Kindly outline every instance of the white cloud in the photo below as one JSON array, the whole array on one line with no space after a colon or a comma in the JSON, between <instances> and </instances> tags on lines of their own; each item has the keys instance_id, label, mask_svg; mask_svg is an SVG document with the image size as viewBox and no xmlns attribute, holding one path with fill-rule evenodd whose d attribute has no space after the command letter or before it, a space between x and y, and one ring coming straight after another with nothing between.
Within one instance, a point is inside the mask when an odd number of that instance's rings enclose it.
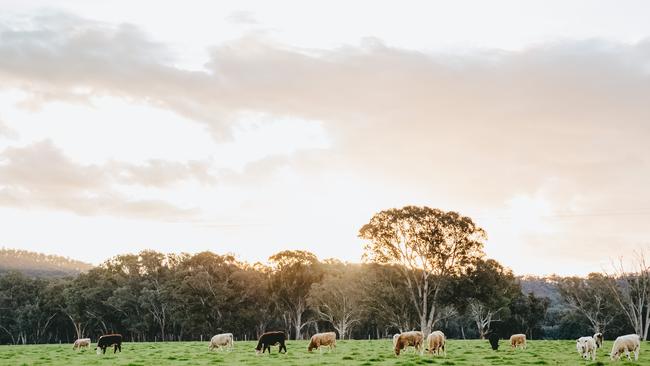
<instances>
[{"instance_id":1,"label":"white cloud","mask_svg":"<svg viewBox=\"0 0 650 366\"><path fill-rule=\"evenodd\" d=\"M622 217L609 216L595 225L588 213L649 207L650 125L649 41L630 43L596 39L542 43L515 50L484 49L461 53L427 52L388 45L370 37L358 44L325 49L298 47L275 41L268 36L249 35L211 47L208 61L201 70L178 68L170 47L131 25L118 26L56 15L26 28L4 26L0 33L0 80L6 87L22 90L34 116L50 111L55 102L88 104L100 114L111 109L107 99L178 114L183 128L162 130L171 141L168 156L146 156L117 162L73 163L82 159L84 138L55 137L72 158L47 143L5 150L0 171L4 182L3 203L16 206L30 202L84 214L95 212L117 215L126 212L149 217L183 216L189 212L163 200L133 200L140 193L131 184L182 191L199 181L198 192L206 198L200 206L202 223L236 221L262 225L254 230L233 230L228 238L253 251L255 241L268 240L271 248L281 248L284 240L339 251L357 243L356 229L378 209L407 204L422 204L465 212L498 212L510 208L508 223L492 223L490 245L496 253L513 253L514 247L529 255L523 263L575 256L577 248L599 248L597 255L608 257L612 241L619 247L632 247L642 241L643 216ZM107 122L107 141L120 149L120 134L131 132L125 124ZM200 141L196 126L207 129L215 139L194 150L192 140ZM129 124L144 123L151 110L134 119L134 109L120 109ZM155 134L157 127L150 125L133 135L136 142ZM314 239L324 223L332 223L331 231ZM580 268L588 268L593 259L575 259ZM577 214L570 220L554 215L559 211ZM522 268L514 254L505 263ZM543 190L551 179L554 189ZM300 227L289 235L290 227Z\"/></svg>"},{"instance_id":2,"label":"white cloud","mask_svg":"<svg viewBox=\"0 0 650 366\"><path fill-rule=\"evenodd\" d=\"M143 167L114 164L107 167L75 164L48 140L21 148L8 148L0 154L0 206L47 208L72 212L82 215L92 215L103 214L108 215L141 217L165 221L169 220L190 219L198 214L197 208L180 208L160 200L130 199L113 189L111 179L147 185L165 185L172 181L191 178L208 179L200 165L188 165L153 162L148 166ZM157 169L161 164L167 166L164 174L145 174Z\"/></svg>"}]
</instances>

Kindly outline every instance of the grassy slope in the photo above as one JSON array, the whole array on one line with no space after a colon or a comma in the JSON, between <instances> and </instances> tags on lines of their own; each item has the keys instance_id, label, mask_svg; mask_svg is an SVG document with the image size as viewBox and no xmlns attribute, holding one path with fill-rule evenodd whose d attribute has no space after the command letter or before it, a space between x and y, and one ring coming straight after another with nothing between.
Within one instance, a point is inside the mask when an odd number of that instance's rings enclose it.
<instances>
[{"instance_id":1,"label":"grassy slope","mask_svg":"<svg viewBox=\"0 0 650 366\"><path fill-rule=\"evenodd\" d=\"M240 364L263 365L309 365L334 364L357 365L418 365L423 364L446 365L584 365L611 364L604 350L599 351L597 363L582 361L578 356L573 341L529 341L528 350L511 351L506 346L506 341L501 341L502 351L492 352L487 341L472 340L468 341L448 340L448 357L436 357L429 355L419 356L410 351L397 358L392 352L390 340L369 341L363 340L353 341L339 341L337 351L330 353L326 351L321 354L317 351L311 354L306 351L307 341L288 341L288 355L279 355L275 346L271 355L257 356L253 350L256 342L236 342L234 352L207 352L208 342L150 343L125 343L121 354L96 355L92 349L74 353L71 345L50 345L0 346L0 365L157 365L223 365ZM629 364L650 365L650 345L643 344L639 362L633 363L622 361L615 363L621 365ZM605 342L605 350L611 349L612 342Z\"/></svg>"}]
</instances>

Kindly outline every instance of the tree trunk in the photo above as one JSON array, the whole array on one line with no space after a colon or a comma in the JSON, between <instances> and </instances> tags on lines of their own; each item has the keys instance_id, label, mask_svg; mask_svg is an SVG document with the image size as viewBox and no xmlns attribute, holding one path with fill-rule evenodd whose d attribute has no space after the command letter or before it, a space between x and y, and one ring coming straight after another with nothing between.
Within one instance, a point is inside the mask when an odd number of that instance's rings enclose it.
<instances>
[{"instance_id":1,"label":"tree trunk","mask_svg":"<svg viewBox=\"0 0 650 366\"><path fill-rule=\"evenodd\" d=\"M299 308L296 312L294 322L295 336L295 340L299 340L302 339L301 336L301 324L302 312Z\"/></svg>"}]
</instances>

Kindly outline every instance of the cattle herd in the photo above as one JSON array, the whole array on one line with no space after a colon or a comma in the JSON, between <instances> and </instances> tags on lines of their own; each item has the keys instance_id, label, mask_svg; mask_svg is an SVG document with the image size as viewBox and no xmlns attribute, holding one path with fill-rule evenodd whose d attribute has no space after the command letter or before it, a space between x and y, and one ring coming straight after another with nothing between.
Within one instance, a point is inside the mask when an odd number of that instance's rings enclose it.
<instances>
[{"instance_id":1,"label":"cattle herd","mask_svg":"<svg viewBox=\"0 0 650 366\"><path fill-rule=\"evenodd\" d=\"M414 351L422 356L426 350L430 354L446 356L446 337L442 331L435 331L428 335L425 341L422 331L409 331L393 335L393 348L396 356L409 347L413 347ZM614 343L610 355L610 360L618 360L624 353L630 359L630 352L634 353L634 359L638 360L640 348L640 338L636 333L617 337ZM286 334L282 331L271 331L261 335L255 348L256 354L271 352L271 346L279 346L279 353L287 352L286 343ZM592 336L587 336L577 339L576 346L578 353L583 359L596 361L597 349L602 348L603 340L603 333L597 333ZM311 352L315 349L322 351L325 346L331 351L336 349L336 333L332 332L314 334L310 340L307 350ZM121 350L122 338L121 334L109 334L99 337L95 349L98 354L104 354L109 347L114 347L114 353ZM232 333L222 333L212 337L208 346L209 351L223 349L231 351L234 347L234 338ZM512 349L527 349L526 334L515 334L510 337L510 345ZM79 350L90 347L91 338L80 338L73 343L73 350ZM493 333L488 336L488 340L493 350L498 350L499 344L499 336Z\"/></svg>"}]
</instances>

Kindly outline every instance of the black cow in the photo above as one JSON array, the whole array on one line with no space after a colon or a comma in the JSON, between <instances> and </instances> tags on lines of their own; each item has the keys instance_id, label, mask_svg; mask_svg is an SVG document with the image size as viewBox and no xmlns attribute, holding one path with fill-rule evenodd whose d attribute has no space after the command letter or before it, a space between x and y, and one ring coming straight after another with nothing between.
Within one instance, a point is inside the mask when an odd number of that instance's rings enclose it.
<instances>
[{"instance_id":1,"label":"black cow","mask_svg":"<svg viewBox=\"0 0 650 366\"><path fill-rule=\"evenodd\" d=\"M279 353L284 349L284 353L288 352L287 351L285 343L286 337L285 333L281 331L265 332L259 339L258 344L255 349L257 353L264 353L268 349L270 355L271 352L270 346L279 345Z\"/></svg>"},{"instance_id":2,"label":"black cow","mask_svg":"<svg viewBox=\"0 0 650 366\"><path fill-rule=\"evenodd\" d=\"M98 355L100 352L99 348L104 355L107 348L113 346L114 346L114 354L119 350L121 352L122 335L118 334L111 334L107 335L104 335L99 338L97 342L96 350Z\"/></svg>"},{"instance_id":3,"label":"black cow","mask_svg":"<svg viewBox=\"0 0 650 366\"><path fill-rule=\"evenodd\" d=\"M493 350L498 350L499 344L499 337L497 333L490 333L488 337L489 342Z\"/></svg>"}]
</instances>

